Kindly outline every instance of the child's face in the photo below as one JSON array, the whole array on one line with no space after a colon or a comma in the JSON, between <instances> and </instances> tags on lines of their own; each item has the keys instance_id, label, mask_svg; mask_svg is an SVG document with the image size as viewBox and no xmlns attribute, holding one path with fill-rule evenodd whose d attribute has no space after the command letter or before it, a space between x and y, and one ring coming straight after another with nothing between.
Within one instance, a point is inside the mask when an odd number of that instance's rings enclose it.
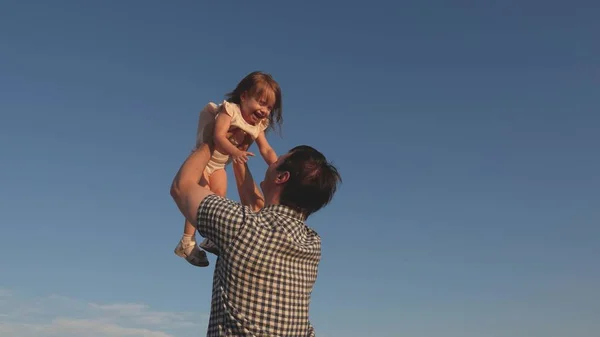
<instances>
[{"instance_id":1,"label":"child's face","mask_svg":"<svg viewBox=\"0 0 600 337\"><path fill-rule=\"evenodd\" d=\"M246 91L241 97L241 102L240 106L242 115L244 119L247 122L252 125L257 125L261 121L269 117L275 103L275 96L273 92L269 92L265 90L262 95L258 95L250 96Z\"/></svg>"}]
</instances>

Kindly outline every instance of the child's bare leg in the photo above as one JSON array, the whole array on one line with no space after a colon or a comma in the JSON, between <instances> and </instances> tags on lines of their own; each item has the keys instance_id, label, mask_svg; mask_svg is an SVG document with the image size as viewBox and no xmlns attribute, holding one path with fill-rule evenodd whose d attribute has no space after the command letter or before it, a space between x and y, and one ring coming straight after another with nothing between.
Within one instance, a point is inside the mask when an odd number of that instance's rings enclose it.
<instances>
[{"instance_id":1,"label":"child's bare leg","mask_svg":"<svg viewBox=\"0 0 600 337\"><path fill-rule=\"evenodd\" d=\"M210 190L217 195L222 197L226 197L227 187L227 175L225 169L216 169L211 175L209 179L208 184L210 186Z\"/></svg>"},{"instance_id":2,"label":"child's bare leg","mask_svg":"<svg viewBox=\"0 0 600 337\"><path fill-rule=\"evenodd\" d=\"M184 238L191 238L191 241L194 241L193 238L195 234L196 230L194 226L186 219L184 225ZM203 175L199 185L203 187L208 188L210 189L209 185L205 177L205 175Z\"/></svg>"},{"instance_id":3,"label":"child's bare leg","mask_svg":"<svg viewBox=\"0 0 600 337\"><path fill-rule=\"evenodd\" d=\"M184 233L182 238L175 249L175 254L186 259L191 264L200 267L204 267L209 265L206 253L198 248L195 241L195 228L189 221L185 220L184 227ZM198 168L204 171L210 159L211 153L210 147L205 144L203 144L196 150L206 161ZM209 184L205 174L203 174L201 179L199 185L203 187L209 188Z\"/></svg>"},{"instance_id":4,"label":"child's bare leg","mask_svg":"<svg viewBox=\"0 0 600 337\"><path fill-rule=\"evenodd\" d=\"M196 231L195 227L186 219L184 225L184 238L188 237L193 238L194 235ZM200 186L203 187L210 189L210 187L207 179L206 178L206 174L203 174L202 178L199 183Z\"/></svg>"},{"instance_id":5,"label":"child's bare leg","mask_svg":"<svg viewBox=\"0 0 600 337\"><path fill-rule=\"evenodd\" d=\"M209 182L210 190L217 195L222 197L226 197L227 185L227 175L225 169L218 169L213 172L209 178ZM203 249L218 256L219 252L217 247L211 240L205 239L198 245Z\"/></svg>"}]
</instances>

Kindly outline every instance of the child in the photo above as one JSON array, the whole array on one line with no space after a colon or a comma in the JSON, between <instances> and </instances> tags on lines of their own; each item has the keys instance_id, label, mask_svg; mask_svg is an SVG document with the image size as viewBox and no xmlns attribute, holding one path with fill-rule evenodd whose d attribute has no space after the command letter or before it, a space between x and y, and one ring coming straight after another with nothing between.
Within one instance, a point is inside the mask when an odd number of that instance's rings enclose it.
<instances>
[{"instance_id":1,"label":"child","mask_svg":"<svg viewBox=\"0 0 600 337\"><path fill-rule=\"evenodd\" d=\"M207 187L217 195L224 197L227 189L227 178L225 167L231 162L246 162L249 156L255 155L245 150L255 141L264 160L269 165L277 161L277 156L265 137L265 132L276 123L281 127L282 121L282 104L281 91L277 82L268 74L261 72L252 72L239 82L233 92L227 94L227 99L219 106L211 102L201 111L199 119L196 143L196 149L213 137L215 148L203 173L200 185ZM175 249L175 254L186 259L190 263L195 266L204 267L209 265L206 253L197 246L195 240L195 227L186 220L183 237ZM205 250L218 255L218 251L213 243L206 239L199 245Z\"/></svg>"}]
</instances>

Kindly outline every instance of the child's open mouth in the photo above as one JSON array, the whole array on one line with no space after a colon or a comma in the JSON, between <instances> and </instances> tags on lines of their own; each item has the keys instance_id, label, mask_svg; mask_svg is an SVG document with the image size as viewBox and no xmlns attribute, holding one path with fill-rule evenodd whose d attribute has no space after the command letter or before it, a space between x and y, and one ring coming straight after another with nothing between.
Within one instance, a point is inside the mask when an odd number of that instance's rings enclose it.
<instances>
[{"instance_id":1,"label":"child's open mouth","mask_svg":"<svg viewBox=\"0 0 600 337\"><path fill-rule=\"evenodd\" d=\"M263 115L262 114L258 112L254 112L253 114L253 118L255 122L256 122L260 121L263 117Z\"/></svg>"}]
</instances>

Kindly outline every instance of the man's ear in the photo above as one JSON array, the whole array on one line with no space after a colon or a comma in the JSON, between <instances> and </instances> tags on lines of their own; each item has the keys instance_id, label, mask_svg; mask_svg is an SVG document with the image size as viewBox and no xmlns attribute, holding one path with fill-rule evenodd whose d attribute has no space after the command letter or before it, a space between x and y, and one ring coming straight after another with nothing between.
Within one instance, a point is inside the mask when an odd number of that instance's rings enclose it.
<instances>
[{"instance_id":1,"label":"man's ear","mask_svg":"<svg viewBox=\"0 0 600 337\"><path fill-rule=\"evenodd\" d=\"M290 173L287 171L283 171L285 172L278 172L275 181L276 184L281 184L285 183L289 180L290 176Z\"/></svg>"}]
</instances>

